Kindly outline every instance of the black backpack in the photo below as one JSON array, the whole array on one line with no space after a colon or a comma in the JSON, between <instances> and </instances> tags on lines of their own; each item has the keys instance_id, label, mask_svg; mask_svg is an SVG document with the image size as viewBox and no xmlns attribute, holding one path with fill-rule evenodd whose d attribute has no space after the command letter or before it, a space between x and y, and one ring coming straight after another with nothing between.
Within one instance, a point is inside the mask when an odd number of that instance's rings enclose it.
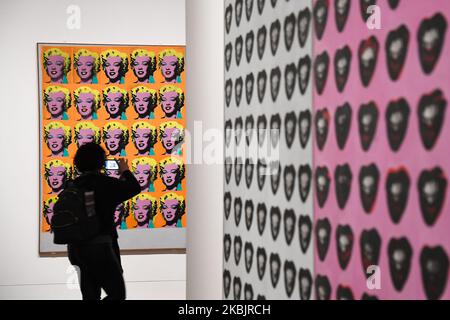
<instances>
[{"instance_id":1,"label":"black backpack","mask_svg":"<svg viewBox=\"0 0 450 320\"><path fill-rule=\"evenodd\" d=\"M95 201L93 188L86 185L86 177L83 176L74 181L69 179L64 190L59 194L58 199L54 206L54 214L51 223L51 227L54 237L54 244L70 244L77 243L89 240L93 238L99 234L99 222L95 210Z\"/></svg>"}]
</instances>

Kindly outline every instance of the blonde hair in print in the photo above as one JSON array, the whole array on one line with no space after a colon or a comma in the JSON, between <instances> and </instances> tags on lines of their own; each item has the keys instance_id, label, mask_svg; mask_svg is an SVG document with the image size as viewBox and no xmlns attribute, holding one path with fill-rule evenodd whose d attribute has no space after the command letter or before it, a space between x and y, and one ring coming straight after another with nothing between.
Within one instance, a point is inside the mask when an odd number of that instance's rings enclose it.
<instances>
[{"instance_id":1,"label":"blonde hair in print","mask_svg":"<svg viewBox=\"0 0 450 320\"><path fill-rule=\"evenodd\" d=\"M58 196L53 196L43 201L43 213L46 218L47 216L47 210L49 209L51 204L55 204L58 200Z\"/></svg>"},{"instance_id":2,"label":"blonde hair in print","mask_svg":"<svg viewBox=\"0 0 450 320\"><path fill-rule=\"evenodd\" d=\"M74 128L74 140L77 144L78 142L78 138L77 138L80 132L80 130L86 129L90 129L93 131L94 135L94 142L97 144L99 144L101 139L100 129L91 122L80 122L76 124Z\"/></svg>"},{"instance_id":3,"label":"blonde hair in print","mask_svg":"<svg viewBox=\"0 0 450 320\"><path fill-rule=\"evenodd\" d=\"M98 54L96 52L90 51L86 49L79 49L74 55L74 66L76 69L76 66L80 57L83 56L88 56L93 58L94 60L94 68L93 68L95 73L98 73L100 69L100 58Z\"/></svg>"},{"instance_id":4,"label":"blonde hair in print","mask_svg":"<svg viewBox=\"0 0 450 320\"><path fill-rule=\"evenodd\" d=\"M157 94L156 90L148 88L144 86L136 86L138 87L134 87L131 91L132 99L133 101L137 94L138 93L144 92L146 93L150 93L150 97L151 101L150 104L151 106L155 106L158 102Z\"/></svg>"},{"instance_id":5,"label":"blonde hair in print","mask_svg":"<svg viewBox=\"0 0 450 320\"><path fill-rule=\"evenodd\" d=\"M124 201L126 202L123 202L124 211L123 220L124 220L129 216L130 208L130 202L128 201Z\"/></svg>"},{"instance_id":6,"label":"blonde hair in print","mask_svg":"<svg viewBox=\"0 0 450 320\"><path fill-rule=\"evenodd\" d=\"M120 57L121 59L121 69L122 75L126 75L125 74L128 70L128 58L126 54L117 50L113 49L109 49L111 50L106 50L102 52L101 53L102 67L105 68L105 65L108 57Z\"/></svg>"},{"instance_id":7,"label":"blonde hair in print","mask_svg":"<svg viewBox=\"0 0 450 320\"><path fill-rule=\"evenodd\" d=\"M53 196L43 201L43 214L48 224L50 222L48 219L48 214L47 212L50 207L51 204L55 204L58 200L58 196Z\"/></svg>"},{"instance_id":8,"label":"blonde hair in print","mask_svg":"<svg viewBox=\"0 0 450 320\"><path fill-rule=\"evenodd\" d=\"M108 94L111 93L121 93L123 98L123 104L124 110L121 111L125 111L128 107L129 101L129 96L127 91L119 87L115 86L109 86L102 90L103 102L103 104L106 104L106 99L108 98Z\"/></svg>"},{"instance_id":9,"label":"blonde hair in print","mask_svg":"<svg viewBox=\"0 0 450 320\"><path fill-rule=\"evenodd\" d=\"M44 140L47 144L49 134L51 129L63 129L64 135L64 147L67 147L71 142L72 135L71 128L70 126L66 126L60 122L55 121L47 124L44 128Z\"/></svg>"},{"instance_id":10,"label":"blonde hair in print","mask_svg":"<svg viewBox=\"0 0 450 320\"><path fill-rule=\"evenodd\" d=\"M175 92L178 94L177 105L178 110L180 110L184 105L184 101L185 97L184 93L179 87L172 85L164 85L166 86L162 86L159 90L159 99L158 103L161 103L162 101L162 96L164 93L171 92Z\"/></svg>"},{"instance_id":11,"label":"blonde hair in print","mask_svg":"<svg viewBox=\"0 0 450 320\"><path fill-rule=\"evenodd\" d=\"M184 140L185 130L183 126L178 123L174 121L170 121L160 124L159 129L159 136L161 141L164 134L164 130L167 128L176 128L179 130L179 134L176 139L175 142L176 143L182 142Z\"/></svg>"},{"instance_id":12,"label":"blonde hair in print","mask_svg":"<svg viewBox=\"0 0 450 320\"><path fill-rule=\"evenodd\" d=\"M92 94L94 99L94 103L93 108L94 106L94 112L101 108L100 101L100 95L99 91L87 86L81 86L74 90L74 96L75 104L78 99L80 95L80 94L84 94L88 93Z\"/></svg>"},{"instance_id":13,"label":"blonde hair in print","mask_svg":"<svg viewBox=\"0 0 450 320\"><path fill-rule=\"evenodd\" d=\"M160 52L158 57L159 59L159 65L161 68L161 64L164 57L168 56L172 56L176 57L178 61L176 70L176 74L179 75L184 71L184 56L183 54L178 52L173 49L167 49Z\"/></svg>"},{"instance_id":14,"label":"blonde hair in print","mask_svg":"<svg viewBox=\"0 0 450 320\"><path fill-rule=\"evenodd\" d=\"M123 212L121 216L119 216L120 220L120 226L122 223L126 223L126 219L129 217L130 211L130 202L128 201L126 201L120 204L124 205L123 206L122 212Z\"/></svg>"},{"instance_id":15,"label":"blonde hair in print","mask_svg":"<svg viewBox=\"0 0 450 320\"><path fill-rule=\"evenodd\" d=\"M48 60L50 56L60 56L64 58L64 74L67 75L71 68L71 59L69 54L65 52L58 48L50 48L43 53L44 59L44 65L46 68L48 64Z\"/></svg>"},{"instance_id":16,"label":"blonde hair in print","mask_svg":"<svg viewBox=\"0 0 450 320\"><path fill-rule=\"evenodd\" d=\"M139 157L141 158L136 158L132 161L131 165L133 174L135 172L138 165L149 165L151 169L151 175L150 179L151 181L155 181L157 178L157 162L155 159L148 157Z\"/></svg>"},{"instance_id":17,"label":"blonde hair in print","mask_svg":"<svg viewBox=\"0 0 450 320\"><path fill-rule=\"evenodd\" d=\"M130 55L131 61L131 65L133 65L136 59L136 57L143 56L149 57L150 59L150 74L152 74L155 72L156 68L156 56L154 52L143 49L135 49Z\"/></svg>"},{"instance_id":18,"label":"blonde hair in print","mask_svg":"<svg viewBox=\"0 0 450 320\"><path fill-rule=\"evenodd\" d=\"M180 215L184 214L185 210L185 201L183 196L175 194L176 193L166 193L160 197L159 204L159 209L162 214L162 207L166 200L176 200L179 202L178 207L178 211Z\"/></svg>"},{"instance_id":19,"label":"blonde hair in print","mask_svg":"<svg viewBox=\"0 0 450 320\"><path fill-rule=\"evenodd\" d=\"M179 172L180 181L184 179L185 175L185 166L182 160L178 158L172 157L168 157L166 158L165 158L159 162L160 174L161 176L162 174L162 172L165 165L170 164L175 164L178 166Z\"/></svg>"},{"instance_id":20,"label":"blonde hair in print","mask_svg":"<svg viewBox=\"0 0 450 320\"><path fill-rule=\"evenodd\" d=\"M44 91L44 102L46 106L50 93L60 92L64 93L65 98L65 102L64 111L67 111L71 106L71 95L70 91L66 88L61 86L55 85L50 85L52 86L48 86Z\"/></svg>"},{"instance_id":21,"label":"blonde hair in print","mask_svg":"<svg viewBox=\"0 0 450 320\"><path fill-rule=\"evenodd\" d=\"M47 179L49 175L50 169L50 168L55 167L64 167L66 172L66 178L69 179L72 177L73 170L71 165L58 159L53 159L45 163L44 168L44 177Z\"/></svg>"},{"instance_id":22,"label":"blonde hair in print","mask_svg":"<svg viewBox=\"0 0 450 320\"><path fill-rule=\"evenodd\" d=\"M58 200L58 196L54 196L47 199L48 200L43 201L43 205L44 213L45 215L45 213L50 207L50 205L56 203Z\"/></svg>"},{"instance_id":23,"label":"blonde hair in print","mask_svg":"<svg viewBox=\"0 0 450 320\"><path fill-rule=\"evenodd\" d=\"M135 140L135 136L137 129L143 129L141 128L150 129L150 136L151 134L150 145L152 146L156 143L157 139L157 131L156 127L153 126L148 123L149 122L143 121L138 121L140 122L135 122L132 126L132 137L133 143Z\"/></svg>"},{"instance_id":24,"label":"blonde hair in print","mask_svg":"<svg viewBox=\"0 0 450 320\"><path fill-rule=\"evenodd\" d=\"M144 193L141 193L136 196L132 198L131 203L131 207L134 215L134 208L136 204L137 200L148 200L151 202L150 219L151 219L156 215L157 211L157 207L158 207L157 203L157 199L153 197L148 194Z\"/></svg>"},{"instance_id":25,"label":"blonde hair in print","mask_svg":"<svg viewBox=\"0 0 450 320\"><path fill-rule=\"evenodd\" d=\"M122 131L122 139L121 141L123 145L123 148L127 143L128 145L129 137L129 131L127 127L122 124L118 122L107 122L103 127L103 140L106 140L106 136L108 131L110 130L114 130L118 129Z\"/></svg>"}]
</instances>

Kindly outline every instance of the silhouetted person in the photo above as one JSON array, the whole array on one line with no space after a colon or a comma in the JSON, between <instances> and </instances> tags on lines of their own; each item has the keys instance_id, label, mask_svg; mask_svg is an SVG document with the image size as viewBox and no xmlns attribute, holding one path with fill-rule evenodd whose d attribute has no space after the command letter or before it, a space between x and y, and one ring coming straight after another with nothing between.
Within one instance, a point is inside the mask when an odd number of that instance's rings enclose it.
<instances>
[{"instance_id":1,"label":"silhouetted person","mask_svg":"<svg viewBox=\"0 0 450 320\"><path fill-rule=\"evenodd\" d=\"M120 251L117 240L118 236L114 221L114 211L118 205L140 193L141 189L139 183L129 169L127 160L122 158L118 160L120 179L109 177L102 174L101 170L104 166L106 158L104 149L96 143L88 143L79 148L74 159L74 164L81 175L74 180L75 184L94 191L95 207L100 226L100 234L92 239L84 242L68 245L68 254L71 264L78 266L80 270L79 279L83 300L100 300L102 287L108 296L104 299L117 300L124 300L126 296L124 279L122 275L123 271L121 266Z\"/></svg>"}]
</instances>

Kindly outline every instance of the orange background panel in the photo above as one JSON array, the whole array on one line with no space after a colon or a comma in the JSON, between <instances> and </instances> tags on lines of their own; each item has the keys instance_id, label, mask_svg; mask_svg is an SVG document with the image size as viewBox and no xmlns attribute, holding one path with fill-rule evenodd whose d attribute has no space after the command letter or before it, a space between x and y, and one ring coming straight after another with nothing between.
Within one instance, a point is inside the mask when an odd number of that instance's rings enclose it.
<instances>
[{"instance_id":1,"label":"orange background panel","mask_svg":"<svg viewBox=\"0 0 450 320\"><path fill-rule=\"evenodd\" d=\"M159 136L159 125L167 121L175 121L185 127L185 117L186 101L181 111L182 119L166 119L159 104L155 109L155 119L138 119L131 100L131 89L141 85L158 91L165 84L158 65L154 75L155 83L137 83L130 64L123 84L107 84L107 79L102 68L97 75L98 84L81 84L73 65L74 61L74 53L81 49L86 49L100 54L104 50L114 49L127 54L129 65L131 60L130 53L136 49L145 49L153 52L157 55L165 49L173 49L185 55L185 48L181 46L107 46L73 45L69 46L59 45L40 45L39 50L41 69L41 88L39 104L42 119L40 124L41 132L41 172L42 192L40 211L42 232L49 232L49 227L43 215L43 202L56 194L51 194L51 190L46 181L44 174L44 164L51 159L59 159L72 165L77 148L74 138L74 126L79 123L81 118L76 109L73 94L74 90L81 86L87 86L100 92L101 106L97 113L99 120L86 120L101 128L110 121L116 121L121 123L129 129L129 142L125 149L131 170L131 161L138 156L131 137L131 126L138 121L145 121L158 128L158 140L154 147L155 155L150 157L154 158L158 162L166 157ZM68 84L52 84L45 70L43 52L51 48L58 48L71 56L71 66L70 71L67 75ZM72 134L72 141L67 149L69 157L53 157L50 150L44 140L44 126L53 121L58 121L71 128ZM52 120L50 114L45 106L43 92L49 85L58 85L68 89L71 93L71 105L67 112L68 120ZM102 100L102 90L111 85L115 85L127 91L129 95L129 104L126 110L126 120L110 120ZM166 191L158 172L158 177L154 184L155 192L149 193L158 200ZM127 228L131 230L137 226L131 209L126 220ZM164 223L159 209L154 219L155 227L162 227ZM181 88L185 93L185 72L181 72L181 83L169 84ZM182 182L182 190L174 192L186 198L186 177ZM183 145L183 154L175 157L181 158L185 163L185 146ZM181 218L183 227L186 227L186 213ZM102 138L101 145L106 149Z\"/></svg>"}]
</instances>

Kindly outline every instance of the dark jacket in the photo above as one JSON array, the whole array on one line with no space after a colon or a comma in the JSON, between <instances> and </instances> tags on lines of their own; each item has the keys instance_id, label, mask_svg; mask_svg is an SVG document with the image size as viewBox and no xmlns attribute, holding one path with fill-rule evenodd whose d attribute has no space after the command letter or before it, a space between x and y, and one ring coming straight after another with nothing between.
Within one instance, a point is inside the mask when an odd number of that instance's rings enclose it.
<instances>
[{"instance_id":1,"label":"dark jacket","mask_svg":"<svg viewBox=\"0 0 450 320\"><path fill-rule=\"evenodd\" d=\"M123 172L120 179L110 177L97 173L98 174L92 173L83 175L74 180L76 184L80 183L85 187L94 190L96 211L100 224L100 233L117 237L117 231L114 222L114 213L117 206L123 202L130 199L141 192L140 185L132 173L128 170Z\"/></svg>"}]
</instances>

